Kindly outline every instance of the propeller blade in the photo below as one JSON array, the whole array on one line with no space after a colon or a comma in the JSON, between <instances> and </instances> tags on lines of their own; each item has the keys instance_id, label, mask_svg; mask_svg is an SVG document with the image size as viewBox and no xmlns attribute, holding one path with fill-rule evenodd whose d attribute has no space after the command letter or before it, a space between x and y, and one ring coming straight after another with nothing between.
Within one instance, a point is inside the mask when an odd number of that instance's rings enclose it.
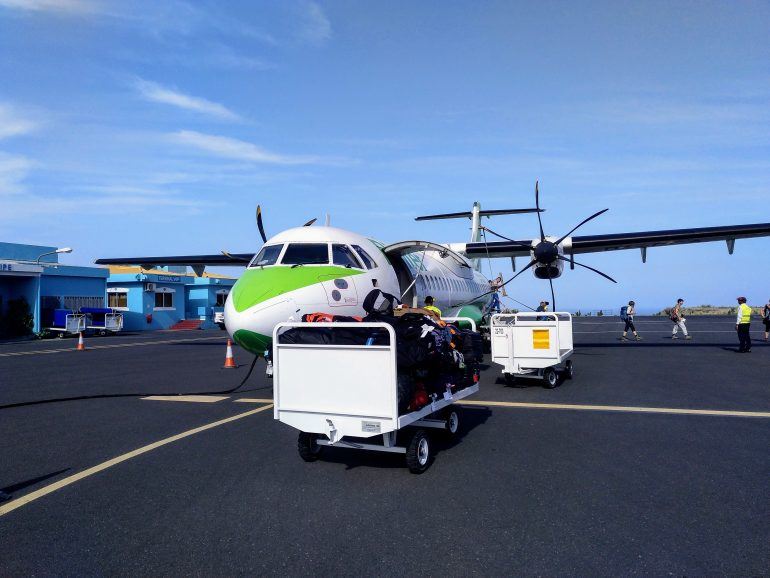
<instances>
[{"instance_id":1,"label":"propeller blade","mask_svg":"<svg viewBox=\"0 0 770 578\"><path fill-rule=\"evenodd\" d=\"M506 285L512 281L524 272L537 264L537 260L533 260L514 275L502 284L501 283L500 288L504 287Z\"/></svg>"},{"instance_id":2,"label":"propeller blade","mask_svg":"<svg viewBox=\"0 0 770 578\"><path fill-rule=\"evenodd\" d=\"M225 256L234 260L246 262L250 261L248 260L250 259L246 259L233 255L225 250L221 250L221 254Z\"/></svg>"},{"instance_id":3,"label":"propeller blade","mask_svg":"<svg viewBox=\"0 0 770 578\"><path fill-rule=\"evenodd\" d=\"M549 278L549 282L551 291L552 299L552 307L553 307L552 311L555 312L557 311L556 306L555 296L553 284L553 280L550 276Z\"/></svg>"},{"instance_id":4,"label":"propeller blade","mask_svg":"<svg viewBox=\"0 0 770 578\"><path fill-rule=\"evenodd\" d=\"M564 239L572 234L577 229L591 220L608 211L609 209L607 208L596 213L585 219L566 234L554 243L557 245L561 243Z\"/></svg>"},{"instance_id":5,"label":"propeller blade","mask_svg":"<svg viewBox=\"0 0 770 578\"><path fill-rule=\"evenodd\" d=\"M262 218L261 206L259 204L257 207L256 216L257 226L262 239L264 244L267 240L264 228Z\"/></svg>"},{"instance_id":6,"label":"propeller blade","mask_svg":"<svg viewBox=\"0 0 770 578\"><path fill-rule=\"evenodd\" d=\"M481 226L480 229L488 232L498 237L508 241L516 245L529 250L535 250L531 245L514 240L507 237L496 232L485 226Z\"/></svg>"},{"instance_id":7,"label":"propeller blade","mask_svg":"<svg viewBox=\"0 0 770 578\"><path fill-rule=\"evenodd\" d=\"M536 181L535 191L536 195L536 202L537 216L540 230L541 242L545 240L545 237L543 229L542 222L540 214L541 212L539 204L539 183L540 182Z\"/></svg>"},{"instance_id":8,"label":"propeller blade","mask_svg":"<svg viewBox=\"0 0 770 578\"><path fill-rule=\"evenodd\" d=\"M303 227L305 227L313 225L317 220L317 218L313 218L304 224Z\"/></svg>"},{"instance_id":9,"label":"propeller blade","mask_svg":"<svg viewBox=\"0 0 770 578\"><path fill-rule=\"evenodd\" d=\"M614 283L618 282L608 275L596 269L573 260L568 259L559 254L558 259L568 262L574 262L575 265L588 269L604 277Z\"/></svg>"}]
</instances>

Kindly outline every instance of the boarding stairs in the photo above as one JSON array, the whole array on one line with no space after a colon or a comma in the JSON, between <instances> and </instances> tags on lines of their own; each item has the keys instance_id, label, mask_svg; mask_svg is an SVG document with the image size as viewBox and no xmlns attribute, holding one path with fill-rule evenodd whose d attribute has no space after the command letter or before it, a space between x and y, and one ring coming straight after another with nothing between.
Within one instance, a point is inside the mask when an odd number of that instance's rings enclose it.
<instances>
[{"instance_id":1,"label":"boarding stairs","mask_svg":"<svg viewBox=\"0 0 770 578\"><path fill-rule=\"evenodd\" d=\"M199 319L192 319L190 320L181 320L168 329L175 331L190 330L194 330L199 329L203 321Z\"/></svg>"}]
</instances>

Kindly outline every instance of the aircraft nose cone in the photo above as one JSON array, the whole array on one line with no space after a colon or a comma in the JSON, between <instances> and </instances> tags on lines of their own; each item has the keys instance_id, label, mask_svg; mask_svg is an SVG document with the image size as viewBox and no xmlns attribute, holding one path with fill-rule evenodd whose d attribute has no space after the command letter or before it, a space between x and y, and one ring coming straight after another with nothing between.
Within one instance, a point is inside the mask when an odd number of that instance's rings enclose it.
<instances>
[{"instance_id":1,"label":"aircraft nose cone","mask_svg":"<svg viewBox=\"0 0 770 578\"><path fill-rule=\"evenodd\" d=\"M558 253L558 248L553 242L547 241L542 241L535 247L534 256L537 261L544 264L551 263L557 259Z\"/></svg>"}]
</instances>

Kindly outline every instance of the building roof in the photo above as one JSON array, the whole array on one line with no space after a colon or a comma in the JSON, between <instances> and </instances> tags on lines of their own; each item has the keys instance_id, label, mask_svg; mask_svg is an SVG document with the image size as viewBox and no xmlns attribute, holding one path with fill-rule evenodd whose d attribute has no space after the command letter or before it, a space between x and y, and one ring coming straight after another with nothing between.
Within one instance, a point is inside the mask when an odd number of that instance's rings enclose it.
<instances>
[{"instance_id":1,"label":"building roof","mask_svg":"<svg viewBox=\"0 0 770 578\"><path fill-rule=\"evenodd\" d=\"M136 274L140 273L145 274L149 274L173 276L188 277L193 279L197 277L192 273L176 273L161 269L143 269L138 266L129 266L111 265L107 267L109 270L111 275L124 274ZM234 277L204 272L202 278L225 279L235 280Z\"/></svg>"}]
</instances>

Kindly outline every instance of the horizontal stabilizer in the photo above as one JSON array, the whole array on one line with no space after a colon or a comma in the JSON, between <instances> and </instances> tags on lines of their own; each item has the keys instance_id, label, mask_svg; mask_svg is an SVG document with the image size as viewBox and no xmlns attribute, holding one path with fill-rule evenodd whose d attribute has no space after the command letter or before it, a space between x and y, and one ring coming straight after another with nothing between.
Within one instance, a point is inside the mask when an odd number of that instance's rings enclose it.
<instances>
[{"instance_id":1,"label":"horizontal stabilizer","mask_svg":"<svg viewBox=\"0 0 770 578\"><path fill-rule=\"evenodd\" d=\"M544 212L544 209L528 208L523 209L513 209L491 210L483 210L479 211L479 215L488 217L495 216L513 214L520 214ZM416 217L415 220L419 221L467 218L471 218L474 214L468 210L463 212L431 215Z\"/></svg>"}]
</instances>

